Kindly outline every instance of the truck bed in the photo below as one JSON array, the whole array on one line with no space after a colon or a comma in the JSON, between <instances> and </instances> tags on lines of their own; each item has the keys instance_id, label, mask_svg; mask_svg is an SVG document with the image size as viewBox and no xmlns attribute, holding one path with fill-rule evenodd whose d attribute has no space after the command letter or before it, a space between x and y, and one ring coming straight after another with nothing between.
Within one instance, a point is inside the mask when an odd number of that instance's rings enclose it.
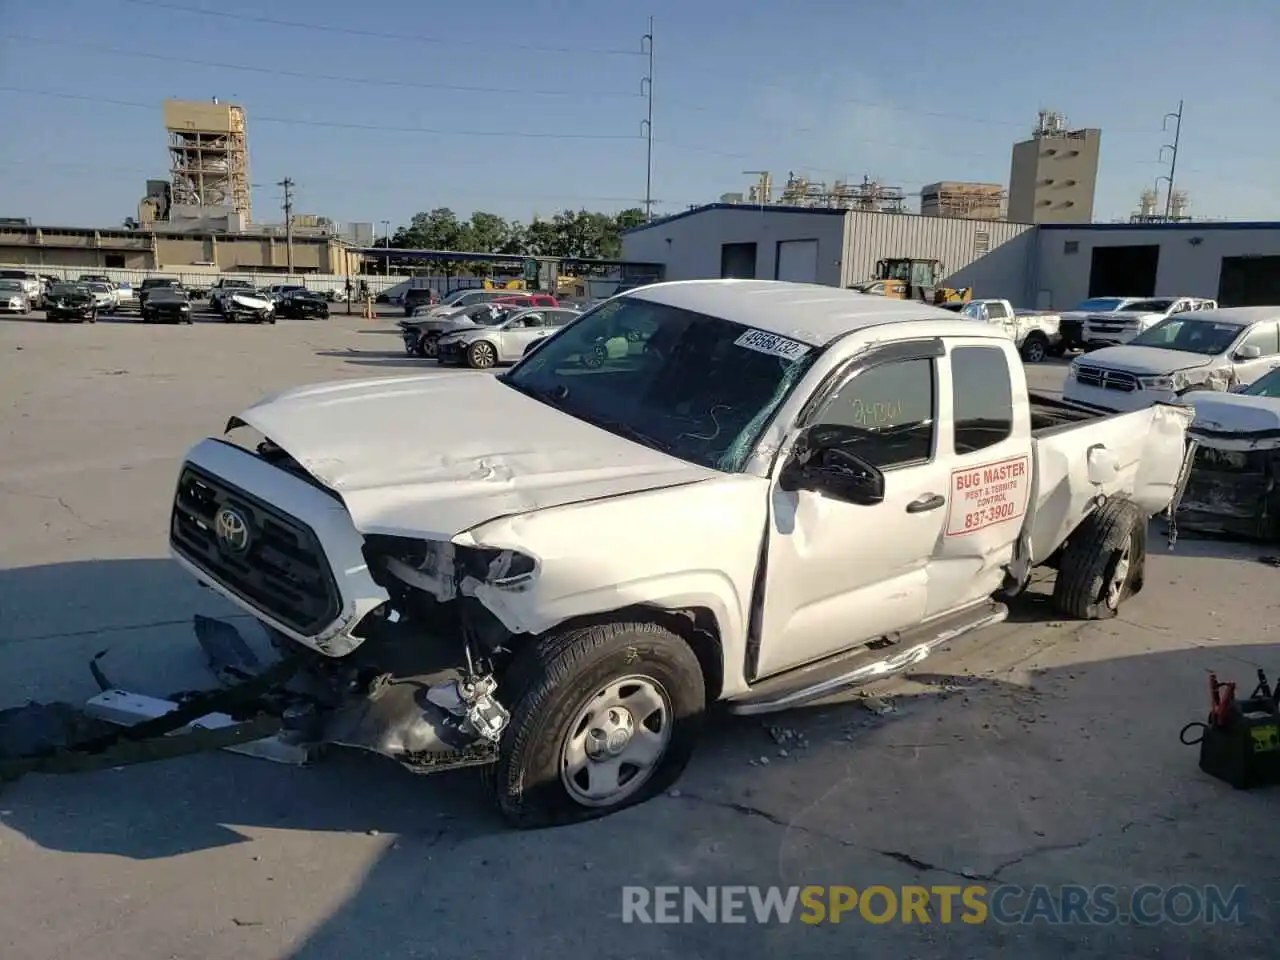
<instances>
[{"instance_id":1,"label":"truck bed","mask_svg":"<svg viewBox=\"0 0 1280 960\"><path fill-rule=\"evenodd\" d=\"M1103 412L1081 407L1056 397L1032 392L1028 395L1031 412L1031 423L1033 436L1041 436L1060 429L1106 416Z\"/></svg>"},{"instance_id":2,"label":"truck bed","mask_svg":"<svg viewBox=\"0 0 1280 960\"><path fill-rule=\"evenodd\" d=\"M1093 508L1098 495L1122 495L1137 502L1150 517L1169 506L1177 488L1186 451L1186 430L1194 415L1189 408L1161 404L1124 414L1099 414L1053 398L1038 396L1031 399L1033 480L1024 531L1029 541L1032 563L1042 562L1053 553ZM1113 473L1101 465L1105 459L1116 464ZM1110 456L1095 457L1096 452Z\"/></svg>"}]
</instances>

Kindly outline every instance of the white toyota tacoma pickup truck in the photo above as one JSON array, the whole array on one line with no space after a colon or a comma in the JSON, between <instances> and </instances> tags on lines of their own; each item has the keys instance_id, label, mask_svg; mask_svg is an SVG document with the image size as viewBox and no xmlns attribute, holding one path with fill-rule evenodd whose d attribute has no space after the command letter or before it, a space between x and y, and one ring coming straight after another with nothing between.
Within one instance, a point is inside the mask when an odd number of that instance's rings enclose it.
<instances>
[{"instance_id":1,"label":"white toyota tacoma pickup truck","mask_svg":"<svg viewBox=\"0 0 1280 960\"><path fill-rule=\"evenodd\" d=\"M1035 566L1057 567L1056 604L1069 617L1106 618L1143 583L1146 519L1170 505L1184 477L1189 409L1164 404L1112 417L1029 397L1016 345L998 328L962 320L936 307L810 285L743 280L656 283L613 298L571 322L503 375L438 373L303 387L268 398L228 421L227 435L195 445L180 470L171 517L171 548L182 567L266 624L282 649L304 657L318 693L315 738L386 754L419 771L482 764L500 809L513 825L534 826L591 818L641 801L672 784L690 758L704 714L717 701L740 713L765 713L806 703L918 663L936 646L1007 617L1004 600L1022 590Z\"/></svg>"}]
</instances>

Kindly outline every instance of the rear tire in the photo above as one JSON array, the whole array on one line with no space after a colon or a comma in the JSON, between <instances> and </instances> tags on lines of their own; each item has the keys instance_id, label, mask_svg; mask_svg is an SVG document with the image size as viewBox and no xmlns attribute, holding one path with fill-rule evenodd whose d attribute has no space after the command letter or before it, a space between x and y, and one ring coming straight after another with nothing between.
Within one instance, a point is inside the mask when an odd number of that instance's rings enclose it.
<instances>
[{"instance_id":1,"label":"rear tire","mask_svg":"<svg viewBox=\"0 0 1280 960\"><path fill-rule=\"evenodd\" d=\"M1048 340L1044 335L1037 332L1031 332L1023 344L1021 350L1022 359L1028 363L1042 363L1048 354Z\"/></svg>"},{"instance_id":2,"label":"rear tire","mask_svg":"<svg viewBox=\"0 0 1280 960\"><path fill-rule=\"evenodd\" d=\"M511 709L511 719L503 734L498 762L482 771L502 815L512 825L524 830L596 819L648 800L667 789L687 767L700 732L706 708L704 681L697 655L681 637L657 624L642 621L598 624L540 638L518 656L501 682L499 696Z\"/></svg>"},{"instance_id":3,"label":"rear tire","mask_svg":"<svg viewBox=\"0 0 1280 960\"><path fill-rule=\"evenodd\" d=\"M1082 521L1071 535L1062 551L1053 596L1054 605L1064 614L1079 619L1096 620L1113 618L1124 601L1141 590L1144 583L1147 527L1146 518L1134 502L1124 499L1112 499L1107 501Z\"/></svg>"}]
</instances>

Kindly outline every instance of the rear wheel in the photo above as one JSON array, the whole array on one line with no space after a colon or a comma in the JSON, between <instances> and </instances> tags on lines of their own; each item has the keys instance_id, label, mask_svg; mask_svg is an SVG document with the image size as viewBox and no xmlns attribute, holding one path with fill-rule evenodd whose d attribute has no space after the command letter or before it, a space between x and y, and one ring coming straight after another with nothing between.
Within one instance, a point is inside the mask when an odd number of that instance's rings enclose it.
<instances>
[{"instance_id":1,"label":"rear wheel","mask_svg":"<svg viewBox=\"0 0 1280 960\"><path fill-rule=\"evenodd\" d=\"M669 787L686 767L699 734L705 710L705 690L699 660L685 641L671 631L650 622L621 622L574 629L542 638L519 655L500 684L499 696L511 706L511 719L502 737L499 760L484 772L501 813L512 825L523 828L544 827L598 818L647 800Z\"/></svg>"},{"instance_id":2,"label":"rear wheel","mask_svg":"<svg viewBox=\"0 0 1280 960\"><path fill-rule=\"evenodd\" d=\"M1107 501L1082 521L1067 541L1060 558L1053 596L1055 606L1066 615L1081 619L1106 619L1115 617L1122 602L1141 590L1144 582L1146 547L1146 517L1134 502L1124 499L1112 499Z\"/></svg>"},{"instance_id":3,"label":"rear wheel","mask_svg":"<svg viewBox=\"0 0 1280 960\"><path fill-rule=\"evenodd\" d=\"M1029 363L1038 363L1044 360L1048 352L1048 341L1046 337L1037 331L1032 331L1025 340L1021 349L1022 358Z\"/></svg>"}]
</instances>

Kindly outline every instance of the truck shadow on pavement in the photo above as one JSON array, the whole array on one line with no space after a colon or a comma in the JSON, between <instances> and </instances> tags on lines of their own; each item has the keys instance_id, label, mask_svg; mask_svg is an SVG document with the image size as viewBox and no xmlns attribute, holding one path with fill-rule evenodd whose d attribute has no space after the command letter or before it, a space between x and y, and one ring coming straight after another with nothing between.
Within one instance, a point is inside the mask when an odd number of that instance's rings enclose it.
<instances>
[{"instance_id":1,"label":"truck shadow on pavement","mask_svg":"<svg viewBox=\"0 0 1280 960\"><path fill-rule=\"evenodd\" d=\"M1177 741L1182 724L1205 718L1208 670L1251 690L1255 666L1280 670L1280 646L1233 643L1038 667L1016 628L1005 626L985 650L959 641L887 687L893 705L844 701L759 719L713 715L705 740L676 789L631 811L571 828L523 833L507 831L491 810L473 770L418 778L389 761L340 751L303 770L221 753L81 775L34 776L0 788L0 824L47 850L153 862L195 854L215 857L185 875L210 888L205 923L215 928L277 927L303 876L334 871L329 888L355 891L285 951L246 955L331 960L367 954L371 943L386 956L425 956L446 937L445 956L549 958L589 953L600 960L629 957L828 957L849 947L853 933L838 926L785 928L732 925L621 926L623 885L793 884L1126 883L1246 884L1258 915L1241 928L1090 928L1090 956L1179 954L1222 959L1267 954L1280 890L1271 845L1257 841L1273 834L1277 792L1236 792L1197 771L1195 751ZM199 661L189 616L210 610L207 592L177 589L184 578L168 560L121 560L0 571L0 602L14 617L0 641L10 680L37 649L48 662L36 675L80 677L89 655L108 646L122 655L116 682L139 692L166 695L150 675L176 676ZM1015 944L1024 958L1078 954L1080 930L859 923L855 935L876 944L873 954L931 958L977 955ZM41 629L31 614L72 583L81 600L58 624ZM1002 657L1023 672L977 677L962 664L975 655L999 674ZM325 835L290 841L291 834L333 834L353 838L331 851ZM242 885L254 891L247 907L225 888Z\"/></svg>"},{"instance_id":2,"label":"truck shadow on pavement","mask_svg":"<svg viewBox=\"0 0 1280 960\"><path fill-rule=\"evenodd\" d=\"M449 368L442 367L433 360L407 356L402 349L398 351L378 351L349 349L317 351L317 356L336 358L341 359L350 365L407 370L423 373L441 371Z\"/></svg>"}]
</instances>

